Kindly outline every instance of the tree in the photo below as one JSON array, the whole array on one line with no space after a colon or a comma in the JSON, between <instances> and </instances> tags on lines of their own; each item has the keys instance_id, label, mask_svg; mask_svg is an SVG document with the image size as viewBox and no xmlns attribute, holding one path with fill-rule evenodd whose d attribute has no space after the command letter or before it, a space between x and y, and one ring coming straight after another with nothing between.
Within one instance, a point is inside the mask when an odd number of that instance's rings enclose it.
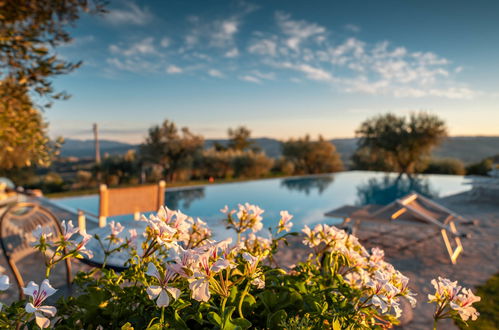
<instances>
[{"instance_id":1,"label":"tree","mask_svg":"<svg viewBox=\"0 0 499 330\"><path fill-rule=\"evenodd\" d=\"M233 130L230 127L228 131L229 141L228 145L230 149L239 150L243 151L249 149L253 145L253 141L250 141L251 131L244 126L241 126Z\"/></svg>"},{"instance_id":2,"label":"tree","mask_svg":"<svg viewBox=\"0 0 499 330\"><path fill-rule=\"evenodd\" d=\"M8 81L16 81L25 91L34 92L37 97L44 97L50 101L42 106L49 106L52 99L66 98L68 94L55 92L50 79L51 77L68 73L80 66L81 62L72 63L56 53L55 48L60 45L70 42L71 38L66 28L74 24L79 18L81 13L102 13L106 4L105 0L53 0L49 1L31 0L21 1L0 1L0 17L1 21L0 36L0 80L4 83ZM25 96L21 95L19 102L27 100Z\"/></svg>"},{"instance_id":3,"label":"tree","mask_svg":"<svg viewBox=\"0 0 499 330\"><path fill-rule=\"evenodd\" d=\"M358 144L358 152L362 151L367 157L376 160L382 157L385 164L389 164L391 170L399 172L401 174L410 174L417 171L419 166L430 153L433 148L442 142L447 135L447 130L444 122L436 116L424 112L411 114L409 118L388 113L368 119L362 123L356 133L359 139Z\"/></svg>"},{"instance_id":4,"label":"tree","mask_svg":"<svg viewBox=\"0 0 499 330\"><path fill-rule=\"evenodd\" d=\"M295 174L313 174L335 172L343 170L343 165L340 156L335 147L331 142L324 140L321 135L317 141L312 141L308 135L303 138L300 138L296 140L292 139L282 144L282 149L283 157L294 164Z\"/></svg>"},{"instance_id":5,"label":"tree","mask_svg":"<svg viewBox=\"0 0 499 330\"><path fill-rule=\"evenodd\" d=\"M175 176L179 170L183 169L190 168L195 155L202 150L204 143L203 137L193 134L185 127L180 130L176 127L175 123L165 120L161 126L155 126L149 129L149 135L146 139L145 143L141 144L140 149L140 155L143 162L154 164L161 166L167 178L171 181L175 181Z\"/></svg>"},{"instance_id":6,"label":"tree","mask_svg":"<svg viewBox=\"0 0 499 330\"><path fill-rule=\"evenodd\" d=\"M47 125L38 110L34 108L29 97L25 86L21 85L10 79L6 79L0 85L0 169L5 171L28 166L47 166L56 154L58 150L58 143L54 144L49 143L49 139L47 135Z\"/></svg>"}]
</instances>

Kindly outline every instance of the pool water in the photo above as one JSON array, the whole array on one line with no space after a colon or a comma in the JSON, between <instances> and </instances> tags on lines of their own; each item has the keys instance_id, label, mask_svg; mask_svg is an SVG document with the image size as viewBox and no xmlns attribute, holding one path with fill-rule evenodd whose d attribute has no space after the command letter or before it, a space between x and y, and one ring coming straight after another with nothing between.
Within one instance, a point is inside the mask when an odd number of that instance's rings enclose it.
<instances>
[{"instance_id":1,"label":"pool water","mask_svg":"<svg viewBox=\"0 0 499 330\"><path fill-rule=\"evenodd\" d=\"M279 219L279 211L288 210L293 216L294 230L300 230L305 225L314 225L318 223L338 224L340 219L326 218L324 213L344 205L387 204L400 197L414 191L430 198L438 198L470 190L463 176L441 175L421 175L410 180L405 176L399 179L397 174L388 174L380 172L350 171L331 174L258 180L237 183L215 184L205 186L167 189L165 199L166 205L171 209L178 209L192 217L198 217L207 222L218 239L228 235L222 221L223 215L218 211L226 205L235 209L238 203L247 202L258 205L264 210L264 227L275 226ZM98 213L98 195L52 199L58 204L75 210L78 208L96 214ZM130 215L110 218L119 221L131 219Z\"/></svg>"}]
</instances>

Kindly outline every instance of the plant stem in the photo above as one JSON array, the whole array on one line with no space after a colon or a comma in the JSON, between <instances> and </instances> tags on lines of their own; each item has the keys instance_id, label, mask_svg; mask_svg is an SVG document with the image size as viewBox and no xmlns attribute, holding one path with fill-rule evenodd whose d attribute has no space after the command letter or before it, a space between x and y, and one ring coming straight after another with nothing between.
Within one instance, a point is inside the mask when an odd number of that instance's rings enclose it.
<instances>
[{"instance_id":1,"label":"plant stem","mask_svg":"<svg viewBox=\"0 0 499 330\"><path fill-rule=\"evenodd\" d=\"M163 329L164 323L164 313L165 307L162 307L161 315L160 324Z\"/></svg>"},{"instance_id":2,"label":"plant stem","mask_svg":"<svg viewBox=\"0 0 499 330\"><path fill-rule=\"evenodd\" d=\"M437 330L437 325L438 319L434 319L433 326L433 330Z\"/></svg>"},{"instance_id":3,"label":"plant stem","mask_svg":"<svg viewBox=\"0 0 499 330\"><path fill-rule=\"evenodd\" d=\"M249 278L247 282L247 283L243 292L242 292L240 300L238 306L238 312L240 317L244 319L244 316L242 311L242 307L244 299L248 291L249 285L250 283Z\"/></svg>"},{"instance_id":4,"label":"plant stem","mask_svg":"<svg viewBox=\"0 0 499 330\"><path fill-rule=\"evenodd\" d=\"M224 297L222 301L221 310L221 314L224 315L225 307L227 299L227 297Z\"/></svg>"}]
</instances>

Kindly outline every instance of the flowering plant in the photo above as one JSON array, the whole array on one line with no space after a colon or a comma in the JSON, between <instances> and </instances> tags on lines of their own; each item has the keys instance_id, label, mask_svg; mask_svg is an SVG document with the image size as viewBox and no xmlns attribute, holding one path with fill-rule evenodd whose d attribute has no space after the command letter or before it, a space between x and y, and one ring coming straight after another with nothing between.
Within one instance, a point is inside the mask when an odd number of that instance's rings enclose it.
<instances>
[{"instance_id":1,"label":"flowering plant","mask_svg":"<svg viewBox=\"0 0 499 330\"><path fill-rule=\"evenodd\" d=\"M253 204L243 204L236 210L222 209L227 227L236 231L237 239L213 240L207 224L199 219L195 220L179 211L161 208L156 215L142 218L146 225L141 244L136 231L129 231L127 237L123 226L114 222L109 223L110 234L106 237L94 236L104 253L104 267L114 253L127 252L129 256L125 269L119 273L110 268L96 268L88 273L80 272L74 282L78 289L78 294L58 300L54 307L44 301L56 291L49 282L50 269L57 263L68 258L92 254L85 247L90 237L83 233L79 241L70 240L78 231L70 222L63 224L64 231L59 240L49 240L49 234L39 229L34 233L38 240L36 246L42 253L50 249L56 252L47 264L47 278L40 285L30 282L24 290L29 299L4 308L0 313L0 326L15 327L23 323L35 324L41 328L52 327L58 329L162 329L168 327L178 329L243 329L254 328L285 329L296 328L319 329L385 329L397 324L402 312L401 299L406 299L414 306L416 302L414 294L409 288L408 279L385 260L383 251L379 249L366 250L355 237L333 226L317 225L312 229L305 225L303 243L311 252L307 259L288 269L278 266L276 254L291 236L292 215L283 210L275 228L270 228L266 237L259 235L263 228L263 210ZM475 319L477 314L470 306L476 299L469 290L448 292L456 286L436 286L438 292L429 299L437 303L436 320L450 316L455 311L462 317ZM2 277L0 281L0 290L9 282Z\"/></svg>"}]
</instances>

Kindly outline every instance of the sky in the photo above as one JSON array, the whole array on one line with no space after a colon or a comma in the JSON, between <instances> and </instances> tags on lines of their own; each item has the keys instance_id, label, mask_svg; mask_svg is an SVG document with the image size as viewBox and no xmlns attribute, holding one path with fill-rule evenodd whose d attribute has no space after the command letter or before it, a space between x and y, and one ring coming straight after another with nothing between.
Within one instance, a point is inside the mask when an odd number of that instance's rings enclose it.
<instances>
[{"instance_id":1,"label":"sky","mask_svg":"<svg viewBox=\"0 0 499 330\"><path fill-rule=\"evenodd\" d=\"M307 134L329 138L353 137L356 129L365 118L388 112L405 115L415 111L430 111L447 121L450 135L499 135L499 1L380 0L376 1L288 0L238 1L204 0L200 1L168 0L113 0L104 16L85 16L70 30L74 40L56 51L67 60L83 60L83 66L74 73L54 79L55 88L72 94L71 100L58 102L43 114L50 123L50 136L85 139L91 138L92 123L98 123L102 138L134 143L143 141L149 127L161 124L165 118L208 138L226 138L228 127L247 126L255 137L290 138Z\"/></svg>"}]
</instances>

